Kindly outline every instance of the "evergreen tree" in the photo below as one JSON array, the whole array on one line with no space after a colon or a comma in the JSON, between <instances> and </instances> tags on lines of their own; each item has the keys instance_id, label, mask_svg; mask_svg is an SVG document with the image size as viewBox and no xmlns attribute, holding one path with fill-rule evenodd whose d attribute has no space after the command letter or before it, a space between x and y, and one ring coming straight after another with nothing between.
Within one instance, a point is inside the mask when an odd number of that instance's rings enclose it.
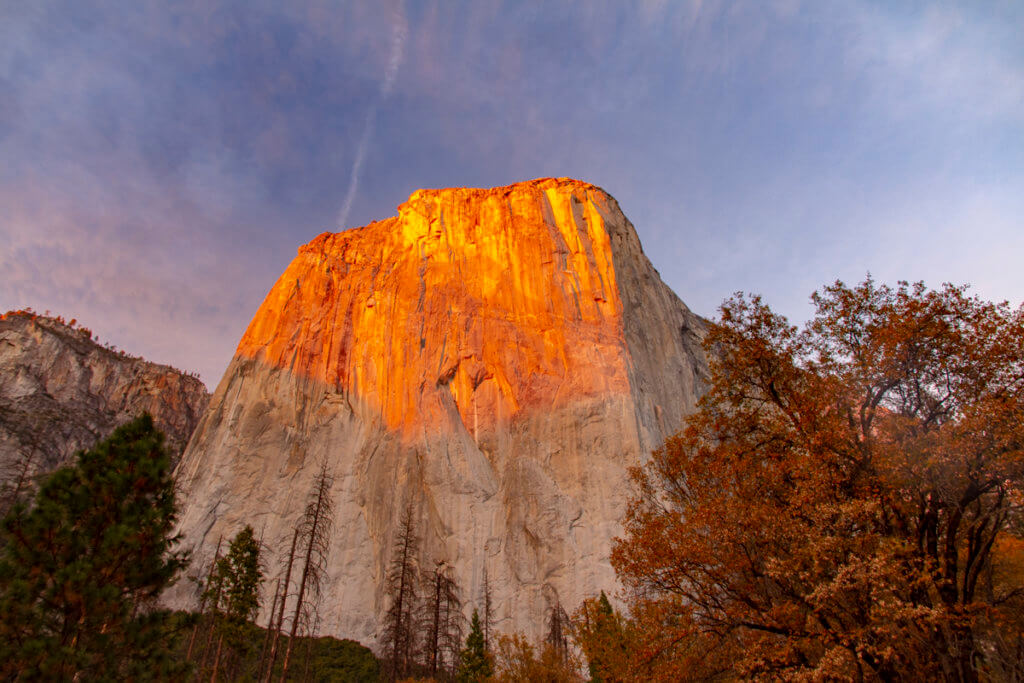
<instances>
[{"instance_id":1,"label":"evergreen tree","mask_svg":"<svg viewBox=\"0 0 1024 683\"><path fill-rule=\"evenodd\" d=\"M460 661L456 680L460 683L476 683L488 680L493 674L490 656L485 647L484 637L478 612L474 608L469 634L466 641L466 645L460 654Z\"/></svg>"},{"instance_id":2,"label":"evergreen tree","mask_svg":"<svg viewBox=\"0 0 1024 683\"><path fill-rule=\"evenodd\" d=\"M585 601L576 614L571 627L573 639L585 656L591 683L610 683L630 679L630 626L628 620L614 610L603 590L598 598L591 598Z\"/></svg>"},{"instance_id":3,"label":"evergreen tree","mask_svg":"<svg viewBox=\"0 0 1024 683\"><path fill-rule=\"evenodd\" d=\"M0 678L87 680L97 678L149 679L175 676L181 665L174 662L167 647L168 612L154 609L155 600L186 564L186 553L173 550L179 538L172 535L176 513L174 489L163 434L154 428L152 418L145 415L121 427L89 451L79 451L75 464L58 469L42 483L29 507L19 503L2 521L3 548L0 557Z\"/></svg>"},{"instance_id":4,"label":"evergreen tree","mask_svg":"<svg viewBox=\"0 0 1024 683\"><path fill-rule=\"evenodd\" d=\"M210 607L219 632L213 667L213 677L216 678L222 659L223 648L226 642L230 650L237 655L246 655L252 646L248 639L247 623L255 617L259 607L259 588L262 581L262 569L260 565L260 547L251 527L247 525L230 543L227 554L216 561L205 591L205 598Z\"/></svg>"},{"instance_id":5,"label":"evergreen tree","mask_svg":"<svg viewBox=\"0 0 1024 683\"><path fill-rule=\"evenodd\" d=\"M599 597L594 622L594 629L607 640L614 640L614 612L604 591L602 590ZM591 676L591 680L597 683L603 682L606 677L604 671L606 667L603 653L594 653L594 655L588 658L588 670Z\"/></svg>"},{"instance_id":6,"label":"evergreen tree","mask_svg":"<svg viewBox=\"0 0 1024 683\"><path fill-rule=\"evenodd\" d=\"M236 535L230 544L227 555L219 561L218 574L223 583L224 610L227 617L234 620L247 621L255 618L259 608L259 587L263 580L260 559L260 547L251 526L246 525L244 529Z\"/></svg>"}]
</instances>

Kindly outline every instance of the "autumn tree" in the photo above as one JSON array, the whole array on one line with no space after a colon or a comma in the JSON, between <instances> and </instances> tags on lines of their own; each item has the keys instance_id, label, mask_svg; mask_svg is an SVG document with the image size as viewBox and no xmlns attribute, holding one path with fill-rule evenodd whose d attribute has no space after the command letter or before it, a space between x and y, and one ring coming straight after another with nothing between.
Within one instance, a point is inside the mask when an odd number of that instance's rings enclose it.
<instances>
[{"instance_id":1,"label":"autumn tree","mask_svg":"<svg viewBox=\"0 0 1024 683\"><path fill-rule=\"evenodd\" d=\"M572 619L572 639L580 649L586 659L590 680L594 683L609 683L630 679L630 647L631 625L625 617L613 608L604 591L598 597L585 600Z\"/></svg>"},{"instance_id":2,"label":"autumn tree","mask_svg":"<svg viewBox=\"0 0 1024 683\"><path fill-rule=\"evenodd\" d=\"M726 673L743 677L892 680L910 672L922 679L971 680L991 677L1004 643L1018 643L1010 615L1020 610L1020 575L988 583L1008 541L1019 539L1024 426L1024 310L984 302L949 284L937 291L902 282L894 289L868 280L852 289L839 281L813 296L817 315L800 331L756 298L737 295L726 302L704 341L712 371L710 388L684 430L668 440L645 467L633 472L640 491L625 520L625 536L614 547L612 563L631 592L631 608L646 639L636 652L649 678L680 679Z\"/></svg>"},{"instance_id":3,"label":"autumn tree","mask_svg":"<svg viewBox=\"0 0 1024 683\"><path fill-rule=\"evenodd\" d=\"M545 640L537 648L522 634L516 633L511 635L500 635L497 639L497 647L494 656L494 680L500 683L578 683L584 679L578 673L579 663L572 651L560 652Z\"/></svg>"},{"instance_id":4,"label":"autumn tree","mask_svg":"<svg viewBox=\"0 0 1024 683\"><path fill-rule=\"evenodd\" d=\"M410 497L401 514L391 561L385 580L385 591L390 604L385 615L383 627L384 633L382 645L388 659L387 663L390 680L394 681L411 673L416 643L415 621L419 591L419 573L418 562L419 538L416 532L415 501Z\"/></svg>"},{"instance_id":5,"label":"autumn tree","mask_svg":"<svg viewBox=\"0 0 1024 683\"><path fill-rule=\"evenodd\" d=\"M122 426L90 450L78 452L74 464L55 470L39 487L30 505L18 504L2 521L3 549L0 555L0 676L6 679L81 680L108 678L141 680L177 676L182 667L171 655L168 636L169 614L156 608L156 600L186 564L186 553L174 550L179 538L172 533L176 519L175 493L164 438L147 414Z\"/></svg>"}]
</instances>

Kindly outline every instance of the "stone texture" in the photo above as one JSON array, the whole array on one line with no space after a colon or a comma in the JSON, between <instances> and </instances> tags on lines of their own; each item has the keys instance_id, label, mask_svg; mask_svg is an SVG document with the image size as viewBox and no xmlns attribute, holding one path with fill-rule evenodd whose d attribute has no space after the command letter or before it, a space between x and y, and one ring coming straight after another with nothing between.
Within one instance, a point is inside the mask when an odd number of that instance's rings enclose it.
<instances>
[{"instance_id":1,"label":"stone texture","mask_svg":"<svg viewBox=\"0 0 1024 683\"><path fill-rule=\"evenodd\" d=\"M595 186L568 179L542 179L494 189L419 190L398 208L398 216L338 234L324 233L303 247L270 292L246 332L176 473L186 501L181 526L198 568L209 562L217 542L251 522L273 551L269 574L276 577L313 478L325 460L333 475L336 512L320 631L375 644L386 597L381 590L401 507L411 499L419 511L423 568L447 561L461 586L467 613L478 600L485 566L494 591L498 630L539 633L555 600L571 612L584 597L616 587L608 555L629 495L626 472L679 427L696 402L706 371L700 345L704 324L667 288L644 255L634 229L611 196ZM171 604L188 605L187 586L180 586Z\"/></svg>"},{"instance_id":2,"label":"stone texture","mask_svg":"<svg viewBox=\"0 0 1024 683\"><path fill-rule=\"evenodd\" d=\"M168 366L160 365L106 348L92 341L90 331L72 327L57 319L18 311L0 315L0 479L9 480L25 459L29 459L31 473L49 472L68 461L77 450L91 447L98 439L108 436L116 427L148 411L167 438L167 443L175 458L180 455L210 398L202 381Z\"/></svg>"}]
</instances>

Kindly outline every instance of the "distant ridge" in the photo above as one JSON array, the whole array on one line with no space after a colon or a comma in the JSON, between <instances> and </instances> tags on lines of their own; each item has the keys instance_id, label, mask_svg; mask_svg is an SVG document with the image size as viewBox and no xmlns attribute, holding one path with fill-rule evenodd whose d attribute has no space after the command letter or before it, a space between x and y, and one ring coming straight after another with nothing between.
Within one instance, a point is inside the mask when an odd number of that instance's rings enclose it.
<instances>
[{"instance_id":1,"label":"distant ridge","mask_svg":"<svg viewBox=\"0 0 1024 683\"><path fill-rule=\"evenodd\" d=\"M57 316L39 315L28 309L0 314L0 486L22 475L25 464L32 475L47 472L65 463L79 449L88 448L121 424L147 411L165 434L174 459L179 456L208 403L209 395L199 378L166 365L155 364L96 341L92 331Z\"/></svg>"}]
</instances>

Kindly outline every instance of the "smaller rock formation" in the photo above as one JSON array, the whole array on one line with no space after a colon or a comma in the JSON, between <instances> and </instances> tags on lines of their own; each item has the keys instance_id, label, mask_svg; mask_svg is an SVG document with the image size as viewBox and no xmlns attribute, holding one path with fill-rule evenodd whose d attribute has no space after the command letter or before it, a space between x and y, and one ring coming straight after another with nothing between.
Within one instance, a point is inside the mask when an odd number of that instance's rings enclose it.
<instances>
[{"instance_id":1,"label":"smaller rock formation","mask_svg":"<svg viewBox=\"0 0 1024 683\"><path fill-rule=\"evenodd\" d=\"M94 342L90 331L54 318L21 311L0 314L0 487L15 477L49 472L67 462L77 450L88 448L121 424L146 411L152 415L157 426L166 434L168 447L176 461L209 402L209 395L201 380L168 366L152 363Z\"/></svg>"}]
</instances>

